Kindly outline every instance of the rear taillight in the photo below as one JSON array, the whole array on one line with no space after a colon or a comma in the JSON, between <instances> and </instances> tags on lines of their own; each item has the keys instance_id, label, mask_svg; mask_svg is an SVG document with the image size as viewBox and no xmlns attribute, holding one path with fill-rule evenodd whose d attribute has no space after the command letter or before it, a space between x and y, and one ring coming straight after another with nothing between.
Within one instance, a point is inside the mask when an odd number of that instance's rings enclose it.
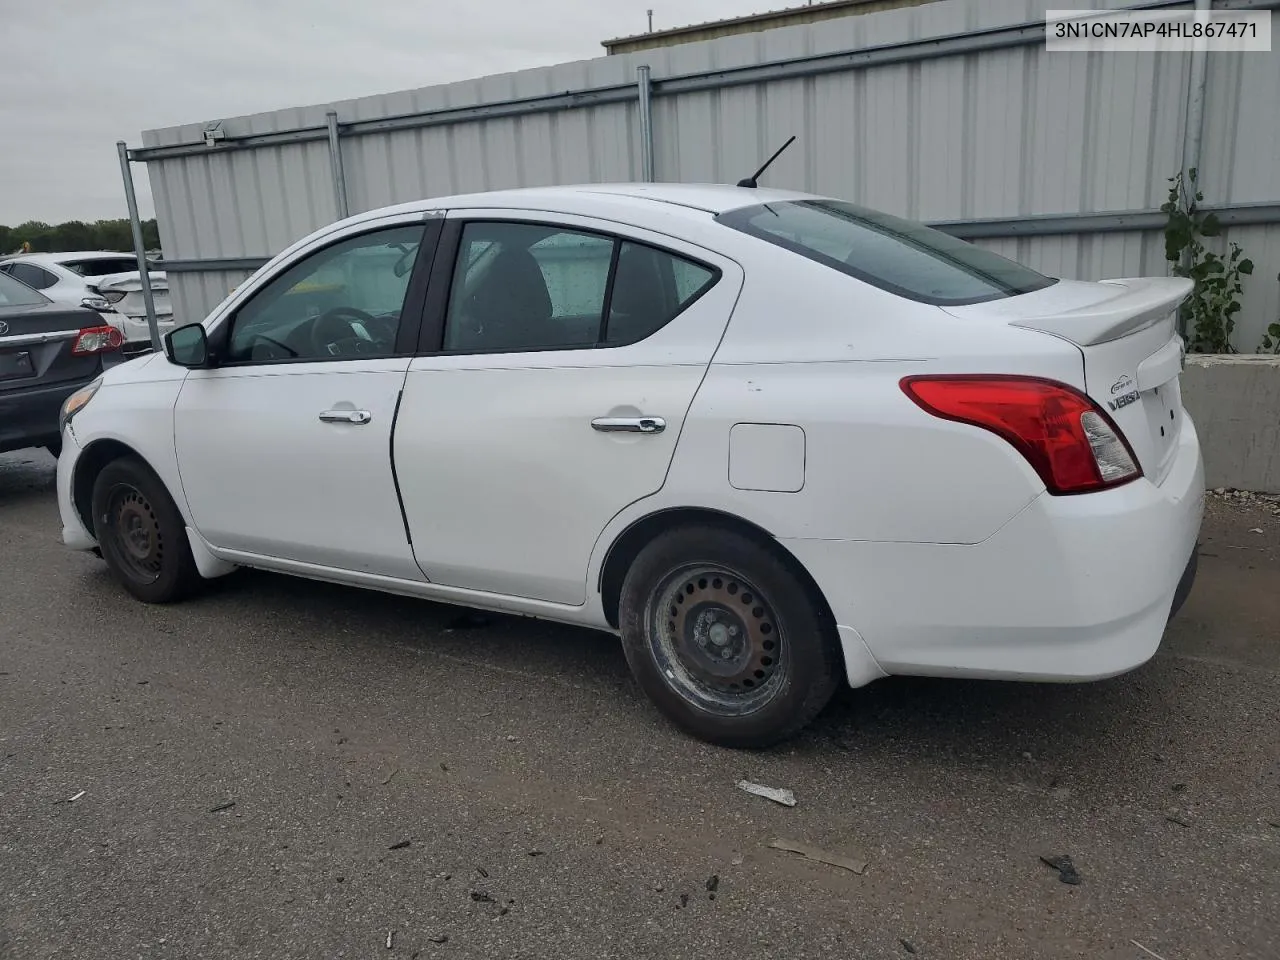
<instances>
[{"instance_id":1,"label":"rear taillight","mask_svg":"<svg viewBox=\"0 0 1280 960\"><path fill-rule=\"evenodd\" d=\"M899 383L906 394L924 410L935 416L987 429L1011 443L1034 468L1051 494L1083 493L1116 486L1142 476L1132 451L1118 427L1085 394L1065 384L1040 378L992 375L908 376Z\"/></svg>"},{"instance_id":2,"label":"rear taillight","mask_svg":"<svg viewBox=\"0 0 1280 960\"><path fill-rule=\"evenodd\" d=\"M108 352L120 348L123 342L123 335L117 328L107 325L85 328L80 330L73 344L72 355L79 356Z\"/></svg>"}]
</instances>

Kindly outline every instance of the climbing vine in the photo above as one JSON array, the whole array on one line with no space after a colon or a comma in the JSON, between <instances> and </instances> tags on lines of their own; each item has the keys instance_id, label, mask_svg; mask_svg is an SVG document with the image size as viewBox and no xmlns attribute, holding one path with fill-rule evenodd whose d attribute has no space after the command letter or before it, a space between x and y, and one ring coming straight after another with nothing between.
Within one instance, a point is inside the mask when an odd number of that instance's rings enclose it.
<instances>
[{"instance_id":1,"label":"climbing vine","mask_svg":"<svg viewBox=\"0 0 1280 960\"><path fill-rule=\"evenodd\" d=\"M1197 187L1197 171L1193 168L1187 171L1187 184L1181 173L1169 179L1170 190L1161 210L1168 218L1164 231L1166 256L1175 275L1191 279L1194 284L1193 292L1181 308L1190 351L1206 353L1232 353L1231 335L1235 325L1235 315L1241 310L1242 277L1252 274L1254 266L1251 260L1244 257L1238 244L1231 242L1225 257L1211 249L1204 241L1221 236L1221 225L1213 212L1205 213L1198 208L1204 197ZM1271 330L1280 338L1280 324L1273 324Z\"/></svg>"}]
</instances>

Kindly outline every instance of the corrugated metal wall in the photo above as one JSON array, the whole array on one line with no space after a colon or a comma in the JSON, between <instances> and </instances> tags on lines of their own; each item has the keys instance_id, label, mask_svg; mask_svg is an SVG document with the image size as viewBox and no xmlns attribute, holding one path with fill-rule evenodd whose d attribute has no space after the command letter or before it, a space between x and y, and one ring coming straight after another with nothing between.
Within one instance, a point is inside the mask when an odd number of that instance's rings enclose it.
<instances>
[{"instance_id":1,"label":"corrugated metal wall","mask_svg":"<svg viewBox=\"0 0 1280 960\"><path fill-rule=\"evenodd\" d=\"M840 52L878 48L1041 21L1046 7L1088 6L1059 0L946 0L919 7L616 56L376 97L228 120L223 127L231 138L292 130L323 131L326 110L334 109L343 124L635 84L637 66L650 65L656 92L652 110L656 179L725 182L745 176L792 133L800 138L768 174L767 183L852 199L886 211L931 222L1155 210L1181 161L1190 54L1048 54L1039 42L944 56L917 51L911 59L788 79L766 79L686 92L665 92L662 82L750 65L779 64ZM637 102L633 100L347 136L340 141L351 213L411 199L506 187L640 178L641 148ZM337 216L327 142L312 140L147 159L167 261L266 257ZM1201 183L1208 203L1277 203L1280 194L1280 54L1214 55L1210 55ZM1052 275L1086 279L1167 272L1159 230L988 238L979 242ZM1280 316L1280 224L1235 227L1229 233L1257 263L1238 325L1237 346L1252 351L1267 323ZM181 319L199 319L249 272L189 264L169 277L176 311ZM145 149L201 142L202 123L143 134Z\"/></svg>"}]
</instances>

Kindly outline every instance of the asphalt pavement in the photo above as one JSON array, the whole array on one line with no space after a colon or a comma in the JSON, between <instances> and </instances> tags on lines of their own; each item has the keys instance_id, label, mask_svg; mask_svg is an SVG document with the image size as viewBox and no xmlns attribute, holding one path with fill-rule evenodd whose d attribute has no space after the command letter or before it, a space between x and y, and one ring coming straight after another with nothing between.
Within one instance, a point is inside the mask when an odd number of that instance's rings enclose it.
<instances>
[{"instance_id":1,"label":"asphalt pavement","mask_svg":"<svg viewBox=\"0 0 1280 960\"><path fill-rule=\"evenodd\" d=\"M52 460L41 451L0 456L0 957L9 958L675 958L1098 958L1179 960L1280 957L1280 519L1273 504L1214 498L1205 528L1198 584L1152 663L1117 680L1070 686L892 678L842 695L800 740L766 753L727 752L686 738L666 724L637 692L616 641L607 635L245 571L181 606L149 607L127 598L96 559L60 547ZM867 862L862 875L769 847L781 838ZM734 788L740 778L795 791L792 809ZM1080 882L1070 885L1040 859L1070 856Z\"/></svg>"}]
</instances>

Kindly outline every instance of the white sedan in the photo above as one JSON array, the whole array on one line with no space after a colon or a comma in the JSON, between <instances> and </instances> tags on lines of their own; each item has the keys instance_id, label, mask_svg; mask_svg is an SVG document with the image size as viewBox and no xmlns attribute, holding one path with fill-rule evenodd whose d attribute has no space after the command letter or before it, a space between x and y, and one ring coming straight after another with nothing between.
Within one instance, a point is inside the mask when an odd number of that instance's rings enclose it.
<instances>
[{"instance_id":1,"label":"white sedan","mask_svg":"<svg viewBox=\"0 0 1280 960\"><path fill-rule=\"evenodd\" d=\"M87 307L101 313L107 322L119 328L125 339L123 350L126 356L150 351L151 344L138 261L135 255L103 251L20 254L0 261L0 271L13 276L57 303ZM163 335L174 327L166 274L148 261L149 275L159 329Z\"/></svg>"},{"instance_id":2,"label":"white sedan","mask_svg":"<svg viewBox=\"0 0 1280 960\"><path fill-rule=\"evenodd\" d=\"M165 352L118 366L67 402L57 488L67 545L100 552L123 588L148 603L175 600L239 565L617 632L643 689L681 728L719 745L762 746L797 732L824 707L841 681L857 687L890 673L1065 681L1110 677L1148 661L1190 584L1203 505L1203 469L1196 433L1179 400L1182 351L1174 314L1191 287L1186 279L1055 280L926 227L835 200L775 190L689 185L593 185L459 196L372 211L326 227L284 251L197 324L169 333Z\"/></svg>"}]
</instances>

